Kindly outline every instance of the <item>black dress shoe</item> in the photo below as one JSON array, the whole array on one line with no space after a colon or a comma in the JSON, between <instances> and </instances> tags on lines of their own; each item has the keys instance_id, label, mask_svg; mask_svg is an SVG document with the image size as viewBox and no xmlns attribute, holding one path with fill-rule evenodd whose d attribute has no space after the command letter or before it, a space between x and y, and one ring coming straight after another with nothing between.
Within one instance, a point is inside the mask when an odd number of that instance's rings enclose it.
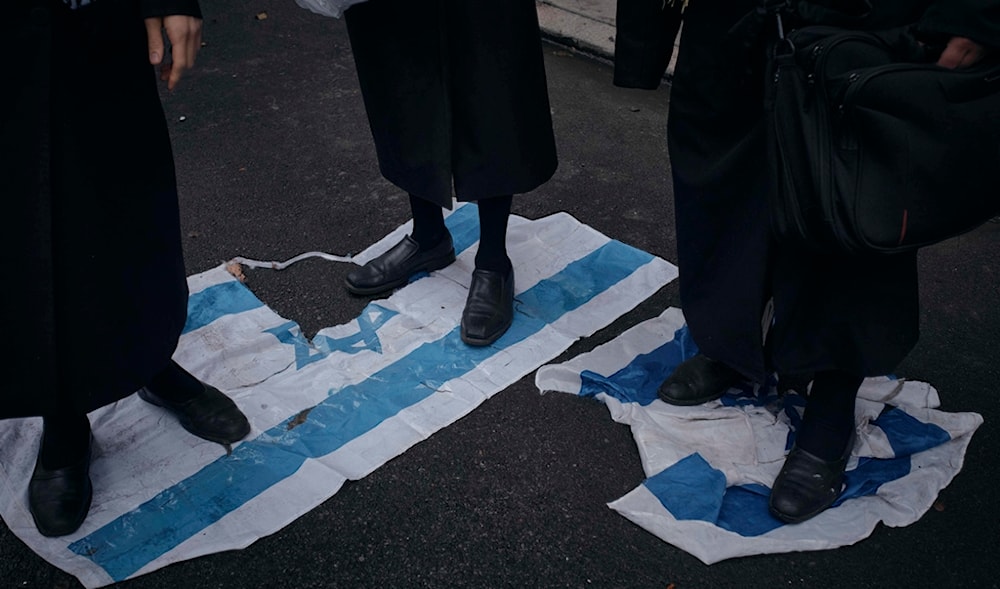
<instances>
[{"instance_id":1,"label":"black dress shoe","mask_svg":"<svg viewBox=\"0 0 1000 589\"><path fill-rule=\"evenodd\" d=\"M76 531L85 520L92 502L93 490L89 474L91 458L92 437L88 435L87 447L83 457L78 461L68 466L51 470L45 468L42 464L40 448L38 458L28 486L28 501L29 511L39 532L44 536L53 537L68 535Z\"/></svg>"},{"instance_id":2,"label":"black dress shoe","mask_svg":"<svg viewBox=\"0 0 1000 589\"><path fill-rule=\"evenodd\" d=\"M205 384L203 392L183 402L173 402L157 395L146 386L138 391L140 398L149 403L165 408L176 416L182 426L191 433L203 439L223 444L233 443L242 439L250 432L250 424L245 416L231 399L214 387Z\"/></svg>"},{"instance_id":3,"label":"black dress shoe","mask_svg":"<svg viewBox=\"0 0 1000 589\"><path fill-rule=\"evenodd\" d=\"M365 296L381 293L406 284L410 277L420 272L428 272L440 269L454 262L456 258L451 234L447 234L437 246L421 252L419 244L408 235L386 252L370 261L360 268L350 271L345 280L346 288L352 294Z\"/></svg>"},{"instance_id":4,"label":"black dress shoe","mask_svg":"<svg viewBox=\"0 0 1000 589\"><path fill-rule=\"evenodd\" d=\"M720 398L730 387L740 383L741 377L739 373L720 362L711 359L701 354L697 354L691 358L681 363L661 386L658 391L659 398L669 404L681 406L691 406L705 403Z\"/></svg>"},{"instance_id":5,"label":"black dress shoe","mask_svg":"<svg viewBox=\"0 0 1000 589\"><path fill-rule=\"evenodd\" d=\"M467 344L474 346L486 346L491 344L507 331L513 320L514 272L512 267L505 272L475 269L473 273L468 296L461 320L461 340Z\"/></svg>"},{"instance_id":6,"label":"black dress shoe","mask_svg":"<svg viewBox=\"0 0 1000 589\"><path fill-rule=\"evenodd\" d=\"M817 515L833 504L842 492L844 483L844 474L853 446L854 438L852 434L842 456L835 461L826 461L796 446L789 453L781 470L772 487L769 499L769 511L775 517L787 523L799 523Z\"/></svg>"}]
</instances>

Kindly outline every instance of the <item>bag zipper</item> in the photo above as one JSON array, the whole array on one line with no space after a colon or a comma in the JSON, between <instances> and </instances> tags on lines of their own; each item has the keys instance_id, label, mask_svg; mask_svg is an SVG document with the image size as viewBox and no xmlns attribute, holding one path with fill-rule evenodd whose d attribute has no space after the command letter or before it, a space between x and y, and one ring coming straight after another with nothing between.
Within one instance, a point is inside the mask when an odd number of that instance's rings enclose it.
<instances>
[{"instance_id":1,"label":"bag zipper","mask_svg":"<svg viewBox=\"0 0 1000 589\"><path fill-rule=\"evenodd\" d=\"M844 119L849 115L848 96L853 97L865 82L882 71L897 69L900 64L886 64L868 72L863 75L856 72L849 74L846 89L838 102L831 94L823 76L816 76L817 91L832 110L829 117L821 117L819 128L819 156L816 162L824 162L827 169L833 169L836 150L834 146L834 128L847 128ZM818 190L821 195L820 202L825 204L822 211L825 221L823 225L835 240L843 244L853 244L859 241L858 236L843 230L847 225L838 221L842 216L835 204L839 199L821 196L830 194L837 189L833 179L817 169L814 173L818 180ZM823 70L832 51L841 44L851 42L877 43L888 52L892 48L879 38L863 34L843 34L826 44L821 42L814 47L815 60L812 68L814 72ZM861 154L857 152L855 166L859 165ZM852 194L851 198L857 198L858 194ZM817 164L816 168L822 168L822 164Z\"/></svg>"}]
</instances>

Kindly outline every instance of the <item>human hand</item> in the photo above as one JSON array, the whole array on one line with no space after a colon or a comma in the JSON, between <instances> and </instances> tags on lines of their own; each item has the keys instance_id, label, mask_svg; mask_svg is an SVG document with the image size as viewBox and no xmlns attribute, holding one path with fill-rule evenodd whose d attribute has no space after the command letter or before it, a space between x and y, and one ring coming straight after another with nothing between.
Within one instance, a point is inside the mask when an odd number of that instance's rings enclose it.
<instances>
[{"instance_id":1,"label":"human hand","mask_svg":"<svg viewBox=\"0 0 1000 589\"><path fill-rule=\"evenodd\" d=\"M152 65L160 65L160 80L167 81L169 90L173 90L186 70L192 67L201 44L202 20L194 17L181 15L172 15L164 17L145 18L149 53L149 60ZM171 60L164 60L164 37L171 42Z\"/></svg>"},{"instance_id":2,"label":"human hand","mask_svg":"<svg viewBox=\"0 0 1000 589\"><path fill-rule=\"evenodd\" d=\"M983 59L987 52L986 48L967 38L961 37L952 37L937 61L937 65L950 69L959 69L969 67Z\"/></svg>"}]
</instances>

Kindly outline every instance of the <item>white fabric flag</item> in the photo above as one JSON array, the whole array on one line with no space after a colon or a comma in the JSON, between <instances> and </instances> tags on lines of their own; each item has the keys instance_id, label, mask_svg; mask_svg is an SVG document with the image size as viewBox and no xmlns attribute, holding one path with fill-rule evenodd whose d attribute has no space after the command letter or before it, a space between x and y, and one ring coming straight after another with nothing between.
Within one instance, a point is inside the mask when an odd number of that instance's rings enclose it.
<instances>
[{"instance_id":1,"label":"white fabric flag","mask_svg":"<svg viewBox=\"0 0 1000 589\"><path fill-rule=\"evenodd\" d=\"M357 480L477 407L481 403L565 350L575 341L604 327L676 278L676 269L664 260L610 239L563 213L537 220L510 217L508 248L516 273L515 320L509 331L490 347L474 348L461 343L458 326L472 272L479 230L476 206L460 205L445 218L459 255L455 264L409 283L387 299L372 301L355 321L321 330L308 341L294 322L278 316L222 267L190 277L189 319L174 359L193 373L229 394L250 418L252 434L229 450L186 433L169 413L133 396L90 414L95 440L91 474L95 491L93 506L83 526L69 537L46 538L37 533L27 510L26 491L42 430L39 418L0 421L0 513L12 532L48 561L78 577L86 587L98 587L153 571L168 564L206 554L243 547L278 530L335 494L346 480ZM408 223L354 258L361 264L394 245L409 229Z\"/></svg>"},{"instance_id":2,"label":"white fabric flag","mask_svg":"<svg viewBox=\"0 0 1000 589\"><path fill-rule=\"evenodd\" d=\"M343 11L351 6L366 1L364 0L295 0L297 4L301 7L323 16L338 18L342 15Z\"/></svg>"},{"instance_id":3,"label":"white fabric flag","mask_svg":"<svg viewBox=\"0 0 1000 589\"><path fill-rule=\"evenodd\" d=\"M681 361L698 352L678 309L667 309L658 317L639 324L608 343L562 364L541 367L536 374L536 384L541 391L559 391L598 398L605 403L615 421L631 426L647 478L643 484L609 506L638 525L709 564L735 557L768 553L825 549L852 544L868 537L879 522L899 528L917 521L931 506L939 493L961 469L968 443L983 419L977 413L948 413L937 410L939 402L936 389L925 383L885 378L867 379L862 386L856 408L857 439L846 475L847 488L834 506L812 519L797 525L786 525L769 514L767 504L770 487L781 468L806 401L795 392L779 397L774 386L732 388L722 399L694 407L670 406L657 398L657 388Z\"/></svg>"}]
</instances>

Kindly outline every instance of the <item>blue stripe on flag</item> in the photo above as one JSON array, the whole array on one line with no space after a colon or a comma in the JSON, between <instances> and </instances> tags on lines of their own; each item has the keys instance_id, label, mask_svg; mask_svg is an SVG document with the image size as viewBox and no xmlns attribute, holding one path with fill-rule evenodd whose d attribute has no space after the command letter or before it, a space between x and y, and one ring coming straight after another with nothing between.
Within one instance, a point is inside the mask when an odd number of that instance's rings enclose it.
<instances>
[{"instance_id":1,"label":"blue stripe on flag","mask_svg":"<svg viewBox=\"0 0 1000 589\"><path fill-rule=\"evenodd\" d=\"M722 503L717 525L726 530L747 537L753 537L765 534L784 525L781 521L771 515L768 506L770 491L768 487L758 484L747 484L727 488Z\"/></svg>"},{"instance_id":2,"label":"blue stripe on flag","mask_svg":"<svg viewBox=\"0 0 1000 589\"><path fill-rule=\"evenodd\" d=\"M235 448L231 455L217 459L198 472L69 546L70 550L93 561L119 582L295 472L306 459L325 456L405 409L432 395L442 383L459 377L493 355L535 333L622 280L653 259L651 255L613 240L518 296L517 316L511 329L491 347L473 348L461 342L458 327L438 341L427 343L360 383L331 392L330 397L309 411L307 420L292 427L292 418Z\"/></svg>"},{"instance_id":3,"label":"blue stripe on flag","mask_svg":"<svg viewBox=\"0 0 1000 589\"><path fill-rule=\"evenodd\" d=\"M713 523L721 528L745 537L757 537L786 525L769 514L768 503L770 489L762 485L754 484L726 487L724 474L712 467L697 454L692 454L643 483L658 499L663 506L678 520L698 520ZM845 473L845 490L832 507L854 498L875 494L881 485L907 475L911 471L909 456L892 459L860 459L857 468Z\"/></svg>"},{"instance_id":4,"label":"blue stripe on flag","mask_svg":"<svg viewBox=\"0 0 1000 589\"><path fill-rule=\"evenodd\" d=\"M692 483L684 481L682 485L673 487L661 482L650 485L650 481L662 476L669 481L680 476L672 473L664 474L678 466L671 467L647 481L646 485L658 498L663 506L679 520L690 519L709 521L728 531L747 537L761 536L785 524L769 515L768 504L770 489L761 485L745 485L726 488L723 492L717 489L715 469L706 464L695 469L688 463L690 456L677 464L685 467L677 471L688 477L703 476L708 480L700 491ZM855 468L846 472L844 491L832 507L838 506L847 500L876 494L882 485L908 475L912 469L911 455L935 447L950 440L950 435L937 425L921 422L898 408L891 408L871 423L882 427L897 457L889 459L861 458ZM793 407L801 404L801 400L792 394L785 396ZM708 508L714 501L719 503L717 518L712 519L712 509ZM697 499L700 503L688 504L689 498L699 492L705 495Z\"/></svg>"},{"instance_id":5,"label":"blue stripe on flag","mask_svg":"<svg viewBox=\"0 0 1000 589\"><path fill-rule=\"evenodd\" d=\"M880 427L884 432L896 456L912 455L947 442L951 439L949 433L935 424L922 422L898 408L893 408L884 412L872 423Z\"/></svg>"},{"instance_id":6,"label":"blue stripe on flag","mask_svg":"<svg viewBox=\"0 0 1000 589\"><path fill-rule=\"evenodd\" d=\"M661 503L678 519L697 519L714 523L721 528L745 537L761 536L786 524L770 515L768 504L770 489L762 485L754 484L727 487L723 492L708 483L702 492L707 495L699 500L710 505L714 500L720 504L716 520L707 518L712 514L706 509L704 514L691 513L693 507L683 504L688 496L670 497L664 493L678 493L675 489L654 491ZM910 456L891 459L860 459L856 468L845 473L845 490L830 508L836 507L850 499L876 494L882 485L908 475L911 469ZM706 470L715 470L706 465Z\"/></svg>"},{"instance_id":7,"label":"blue stripe on flag","mask_svg":"<svg viewBox=\"0 0 1000 589\"><path fill-rule=\"evenodd\" d=\"M263 306L262 302L240 282L234 280L211 286L189 297L187 319L182 333L187 333L203 327L224 316L243 312ZM475 244L479 237L478 208L473 205L465 205L458 208L444 220L453 237L456 253L460 253Z\"/></svg>"},{"instance_id":8,"label":"blue stripe on flag","mask_svg":"<svg viewBox=\"0 0 1000 589\"><path fill-rule=\"evenodd\" d=\"M759 536L785 525L769 514L768 503L770 489L762 485L751 484L726 488L716 525L726 530L747 537ZM859 497L874 495L883 484L900 478L909 474L911 467L910 458L907 456L893 459L876 459L866 458L859 460L858 467L845 473L845 490L831 507L836 507L848 500ZM701 518L681 518L668 506L664 504L679 519L703 519Z\"/></svg>"},{"instance_id":9,"label":"blue stripe on flag","mask_svg":"<svg viewBox=\"0 0 1000 589\"><path fill-rule=\"evenodd\" d=\"M898 408L893 407L884 412L872 423L878 426L884 431L896 457L889 459L861 458L856 468L847 472L845 476L846 489L835 503L834 507L852 498L875 494L883 484L899 479L909 474L912 469L912 455L938 446L950 440L951 436L945 430L934 424L922 422Z\"/></svg>"},{"instance_id":10,"label":"blue stripe on flag","mask_svg":"<svg viewBox=\"0 0 1000 589\"><path fill-rule=\"evenodd\" d=\"M773 374L768 376L764 384L758 386L747 380L742 380L737 384L731 387L719 400L723 406L732 407L770 407L775 405L781 398L776 388L777 380Z\"/></svg>"},{"instance_id":11,"label":"blue stripe on flag","mask_svg":"<svg viewBox=\"0 0 1000 589\"><path fill-rule=\"evenodd\" d=\"M214 285L194 294L189 297L187 319L182 333L187 333L205 326L225 315L237 314L263 306L262 302L248 289L240 282L234 280Z\"/></svg>"},{"instance_id":12,"label":"blue stripe on flag","mask_svg":"<svg viewBox=\"0 0 1000 589\"><path fill-rule=\"evenodd\" d=\"M681 362L697 354L697 347L690 335L688 328L684 325L674 333L673 339L649 353L638 355L626 366L608 377L589 370L583 370L580 375L582 383L579 395L585 397L593 397L600 393L606 393L624 403L635 402L645 406L657 399L657 392L659 387Z\"/></svg>"},{"instance_id":13,"label":"blue stripe on flag","mask_svg":"<svg viewBox=\"0 0 1000 589\"><path fill-rule=\"evenodd\" d=\"M334 338L324 335L317 335L312 342L316 349L326 354L337 352L353 354L366 350L371 350L378 353L382 352L381 342L376 331L399 313L376 303L369 303L358 317L359 332L350 336L338 338Z\"/></svg>"},{"instance_id":14,"label":"blue stripe on flag","mask_svg":"<svg viewBox=\"0 0 1000 589\"><path fill-rule=\"evenodd\" d=\"M850 470L845 473L845 490L833 505L835 507L848 500L853 498L876 494L879 488L884 484L903 477L909 474L911 470L911 460L909 455L888 459L860 458L855 469Z\"/></svg>"},{"instance_id":15,"label":"blue stripe on flag","mask_svg":"<svg viewBox=\"0 0 1000 589\"><path fill-rule=\"evenodd\" d=\"M721 501L726 488L726 478L722 472L714 468L697 453L686 457L652 477L645 480L643 484L677 520L699 520L713 523L717 521L721 507Z\"/></svg>"},{"instance_id":16,"label":"blue stripe on flag","mask_svg":"<svg viewBox=\"0 0 1000 589\"><path fill-rule=\"evenodd\" d=\"M454 212L445 219L446 226L451 234L456 254L459 254L469 248L477 242L479 237L478 206L469 204L455 208Z\"/></svg>"},{"instance_id":17,"label":"blue stripe on flag","mask_svg":"<svg viewBox=\"0 0 1000 589\"><path fill-rule=\"evenodd\" d=\"M297 323L293 321L289 321L273 328L265 329L264 332L273 335L277 340L283 344L292 346L295 352L296 366L297 370L327 357L329 353L319 349L311 344L301 332L301 330Z\"/></svg>"},{"instance_id":18,"label":"blue stripe on flag","mask_svg":"<svg viewBox=\"0 0 1000 589\"><path fill-rule=\"evenodd\" d=\"M680 363L699 353L697 346L686 324L674 332L672 339L653 351L635 356L626 366L609 376L588 370L580 371L581 387L578 395L585 397L593 397L600 393L605 393L624 403L634 402L646 407L657 399L657 392L661 384L670 376ZM720 400L724 406L767 406L777 401L778 396L774 386L775 381L772 376L765 385L759 388L748 381L743 381L730 389Z\"/></svg>"},{"instance_id":19,"label":"blue stripe on flag","mask_svg":"<svg viewBox=\"0 0 1000 589\"><path fill-rule=\"evenodd\" d=\"M769 514L768 504L770 489L762 485L755 484L718 488L725 483L724 476L695 453L647 480L644 484L659 500L662 505L678 520L701 520L716 524L721 528L745 537L760 536L785 525ZM934 424L923 422L897 408L890 408L871 423L883 429L897 457L888 459L861 458L855 468L845 472L845 490L831 507L836 507L851 499L876 494L882 485L909 475L912 469L911 455L940 445L952 439L947 431ZM791 447L799 420L799 410L806 402L800 395L789 393L784 399L786 415L795 417L787 442Z\"/></svg>"}]
</instances>

